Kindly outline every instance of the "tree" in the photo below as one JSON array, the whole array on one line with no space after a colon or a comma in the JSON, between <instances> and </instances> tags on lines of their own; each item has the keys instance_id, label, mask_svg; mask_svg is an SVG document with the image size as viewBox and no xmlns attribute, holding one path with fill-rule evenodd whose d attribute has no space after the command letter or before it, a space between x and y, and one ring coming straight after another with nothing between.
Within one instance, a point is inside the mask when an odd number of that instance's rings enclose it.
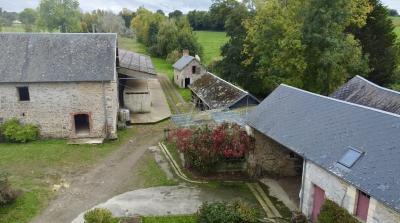
<instances>
[{"instance_id":1,"label":"tree","mask_svg":"<svg viewBox=\"0 0 400 223\"><path fill-rule=\"evenodd\" d=\"M391 84L395 81L395 71L397 66L397 62L399 58L399 49L396 43L397 36L394 31L394 26L388 10L379 0L368 0L373 7L373 11L367 15L366 25L360 28L350 28L350 32L354 34L360 41L363 49L363 53L369 57L369 64L371 71L367 74L367 78L371 81L379 85L389 86Z\"/></svg>"},{"instance_id":2,"label":"tree","mask_svg":"<svg viewBox=\"0 0 400 223\"><path fill-rule=\"evenodd\" d=\"M163 10L159 9L155 12L158 14L165 16L165 14Z\"/></svg>"},{"instance_id":3,"label":"tree","mask_svg":"<svg viewBox=\"0 0 400 223\"><path fill-rule=\"evenodd\" d=\"M352 34L345 33L345 29L351 25L358 27L365 25L365 19L371 8L364 0L349 1L347 0L338 0L334 1L328 0L309 0L308 8L305 14L305 18L303 32L303 43L305 46L305 57L306 67L303 80L304 88L311 91L322 94L327 95L333 91L354 75L359 74L365 74L369 72L367 58L363 57L360 45Z\"/></svg>"},{"instance_id":4,"label":"tree","mask_svg":"<svg viewBox=\"0 0 400 223\"><path fill-rule=\"evenodd\" d=\"M126 8L124 8L120 11L122 12L119 12L119 16L121 16L123 18L126 28L129 28L131 24L132 19L136 16L136 13Z\"/></svg>"},{"instance_id":5,"label":"tree","mask_svg":"<svg viewBox=\"0 0 400 223\"><path fill-rule=\"evenodd\" d=\"M117 33L121 35L124 35L126 31L125 23L122 17L113 13L112 11L108 11L98 17L98 28L97 32L113 33Z\"/></svg>"},{"instance_id":6,"label":"tree","mask_svg":"<svg viewBox=\"0 0 400 223\"><path fill-rule=\"evenodd\" d=\"M169 13L169 18L179 18L183 16L183 13L179 10L174 10L173 12Z\"/></svg>"},{"instance_id":7,"label":"tree","mask_svg":"<svg viewBox=\"0 0 400 223\"><path fill-rule=\"evenodd\" d=\"M40 28L45 29L49 31L58 30L63 33L68 32L76 32L80 31L80 24L79 17L80 19L79 2L76 0L41 0L38 10L39 12L39 21L38 23Z\"/></svg>"},{"instance_id":8,"label":"tree","mask_svg":"<svg viewBox=\"0 0 400 223\"><path fill-rule=\"evenodd\" d=\"M397 10L393 9L389 9L389 15L392 16L399 16L399 14Z\"/></svg>"},{"instance_id":9,"label":"tree","mask_svg":"<svg viewBox=\"0 0 400 223\"><path fill-rule=\"evenodd\" d=\"M233 0L213 0L213 4L210 6L210 10L209 11L211 23L213 24L213 29L221 31L224 30L225 22L230 14L232 10L240 5L239 1Z\"/></svg>"},{"instance_id":10,"label":"tree","mask_svg":"<svg viewBox=\"0 0 400 223\"><path fill-rule=\"evenodd\" d=\"M24 24L24 28L26 32L32 32L33 30L33 26L34 26L38 15L36 10L30 8L26 8L19 14L19 18L22 23Z\"/></svg>"}]
</instances>

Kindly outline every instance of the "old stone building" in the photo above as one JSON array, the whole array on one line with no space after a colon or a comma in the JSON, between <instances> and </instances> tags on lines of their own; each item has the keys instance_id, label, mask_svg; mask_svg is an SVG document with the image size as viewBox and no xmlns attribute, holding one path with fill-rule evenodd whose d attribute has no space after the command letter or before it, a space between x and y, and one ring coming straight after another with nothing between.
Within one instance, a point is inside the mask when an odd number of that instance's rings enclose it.
<instances>
[{"instance_id":1,"label":"old stone building","mask_svg":"<svg viewBox=\"0 0 400 223\"><path fill-rule=\"evenodd\" d=\"M196 107L197 107L201 110L224 109L234 109L244 107L254 106L260 103L257 98L256 98L248 92L236 86L209 72L207 72L195 81L189 86L192 96L192 100Z\"/></svg>"},{"instance_id":2,"label":"old stone building","mask_svg":"<svg viewBox=\"0 0 400 223\"><path fill-rule=\"evenodd\" d=\"M7 33L0 36L0 120L4 121L16 117L24 123L32 123L38 125L42 137L67 138L83 138L89 137L103 138L107 137L112 138L117 137L118 88L116 66L116 34L43 34Z\"/></svg>"},{"instance_id":3,"label":"old stone building","mask_svg":"<svg viewBox=\"0 0 400 223\"><path fill-rule=\"evenodd\" d=\"M198 79L204 74L206 73L206 69L201 63L198 58L189 55L189 51L185 50L183 51L183 55L174 65L173 63L174 73L174 80L175 84L181 88L186 88L191 84Z\"/></svg>"},{"instance_id":4,"label":"old stone building","mask_svg":"<svg viewBox=\"0 0 400 223\"><path fill-rule=\"evenodd\" d=\"M372 223L393 223L400 222L400 166L398 162L400 158L400 139L399 135L400 115L328 97L322 96L281 84L277 89L268 96L247 118L247 123L255 132L257 147L254 154L249 157L250 169L255 175L272 174L276 176L294 176L299 178L299 209L315 223L325 199L331 199L363 222ZM302 169L298 165L302 160Z\"/></svg>"}]
</instances>

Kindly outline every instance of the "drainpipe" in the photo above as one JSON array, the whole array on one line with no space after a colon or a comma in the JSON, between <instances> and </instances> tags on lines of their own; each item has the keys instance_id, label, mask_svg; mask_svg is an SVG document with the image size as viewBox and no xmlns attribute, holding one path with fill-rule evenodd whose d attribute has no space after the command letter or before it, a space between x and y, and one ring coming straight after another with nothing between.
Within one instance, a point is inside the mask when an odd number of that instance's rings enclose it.
<instances>
[{"instance_id":1,"label":"drainpipe","mask_svg":"<svg viewBox=\"0 0 400 223\"><path fill-rule=\"evenodd\" d=\"M300 203L300 212L303 212L303 208L304 192L304 185L305 181L306 167L306 162L307 162L305 158L303 158L303 162L302 179L301 186Z\"/></svg>"},{"instance_id":2,"label":"drainpipe","mask_svg":"<svg viewBox=\"0 0 400 223\"><path fill-rule=\"evenodd\" d=\"M106 139L108 136L108 131L107 118L107 114L106 101L105 90L104 81L102 81L102 90L103 102L104 114L104 118L105 134Z\"/></svg>"}]
</instances>

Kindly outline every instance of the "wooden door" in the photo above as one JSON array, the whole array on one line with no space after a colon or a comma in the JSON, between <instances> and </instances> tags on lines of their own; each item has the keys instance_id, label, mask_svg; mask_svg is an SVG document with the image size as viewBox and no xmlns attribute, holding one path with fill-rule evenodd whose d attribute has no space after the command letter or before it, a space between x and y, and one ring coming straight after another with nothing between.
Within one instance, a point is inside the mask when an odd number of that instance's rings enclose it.
<instances>
[{"instance_id":1,"label":"wooden door","mask_svg":"<svg viewBox=\"0 0 400 223\"><path fill-rule=\"evenodd\" d=\"M325 200L325 194L324 190L319 187L315 185L314 186L313 206L312 215L312 220L314 223L317 222L318 216L320 212L322 206Z\"/></svg>"},{"instance_id":2,"label":"wooden door","mask_svg":"<svg viewBox=\"0 0 400 223\"><path fill-rule=\"evenodd\" d=\"M361 219L365 221L367 220L368 214L369 205L370 197L366 194L360 191L358 191L358 196L356 212L356 216Z\"/></svg>"}]
</instances>

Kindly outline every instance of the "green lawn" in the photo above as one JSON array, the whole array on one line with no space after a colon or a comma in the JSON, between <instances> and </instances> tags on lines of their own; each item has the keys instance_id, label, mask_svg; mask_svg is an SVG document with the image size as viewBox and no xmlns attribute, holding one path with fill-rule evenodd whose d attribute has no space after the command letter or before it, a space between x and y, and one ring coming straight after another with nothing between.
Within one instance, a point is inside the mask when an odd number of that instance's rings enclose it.
<instances>
[{"instance_id":1,"label":"green lawn","mask_svg":"<svg viewBox=\"0 0 400 223\"><path fill-rule=\"evenodd\" d=\"M212 61L215 59L219 59L220 57L220 48L230 39L226 36L226 32L202 31L197 31L195 32L198 38L199 43L203 46L203 55L202 62L207 65Z\"/></svg>"},{"instance_id":2,"label":"green lawn","mask_svg":"<svg viewBox=\"0 0 400 223\"><path fill-rule=\"evenodd\" d=\"M181 216L168 216L150 217L143 217L142 219L143 223L194 223L198 222L196 221L197 219L195 215L183 215Z\"/></svg>"},{"instance_id":3,"label":"green lawn","mask_svg":"<svg viewBox=\"0 0 400 223\"><path fill-rule=\"evenodd\" d=\"M1 29L2 32L25 32L24 28L23 28L22 24L15 24L11 26L3 26Z\"/></svg>"},{"instance_id":4,"label":"green lawn","mask_svg":"<svg viewBox=\"0 0 400 223\"><path fill-rule=\"evenodd\" d=\"M399 40L400 40L400 16L398 17L391 17L393 21L393 23L395 26L395 31L397 35Z\"/></svg>"},{"instance_id":5,"label":"green lawn","mask_svg":"<svg viewBox=\"0 0 400 223\"><path fill-rule=\"evenodd\" d=\"M120 48L128 50L147 55L149 55L146 46L138 42L134 39L130 38L120 37L118 39L118 44ZM164 74L168 76L168 77L172 82L174 73L173 69L172 64L168 63L165 59L156 57L151 57L153 64L154 65L157 72L158 73ZM191 97L191 94L189 89L183 89L179 88L173 84L181 95L185 101L190 101Z\"/></svg>"},{"instance_id":6,"label":"green lawn","mask_svg":"<svg viewBox=\"0 0 400 223\"><path fill-rule=\"evenodd\" d=\"M0 143L0 170L10 174L10 181L14 187L23 190L23 194L15 203L10 206L0 208L0 223L16 223L27 222L46 206L53 195L51 189L53 184L58 184L63 176L81 170L118 148L122 144L134 133L135 129L130 129L119 133L119 139L111 142L107 142L102 145L67 145L65 140L50 140L40 141L24 144L14 144Z\"/></svg>"}]
</instances>

